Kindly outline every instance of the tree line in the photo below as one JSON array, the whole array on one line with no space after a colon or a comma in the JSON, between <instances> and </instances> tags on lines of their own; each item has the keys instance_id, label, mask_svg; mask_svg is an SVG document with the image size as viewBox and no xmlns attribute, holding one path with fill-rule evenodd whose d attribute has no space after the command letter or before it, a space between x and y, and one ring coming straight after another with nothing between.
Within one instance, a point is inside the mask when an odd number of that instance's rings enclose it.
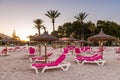
<instances>
[{"instance_id":1,"label":"tree line","mask_svg":"<svg viewBox=\"0 0 120 80\"><path fill-rule=\"evenodd\" d=\"M93 23L92 21L84 22L85 18L89 15L85 12L82 12L77 15L72 18L74 18L77 20L72 22L67 22L60 26L59 25L56 31L55 28L55 19L60 16L61 13L56 10L48 10L46 14L44 14L52 20L53 28L53 32L52 30L51 34L59 38L64 37L70 37L71 34L74 38L80 39L84 39L87 40L87 38L94 35L99 33L100 29L103 28L104 33L110 35L114 36L118 38L120 37L120 25L115 22L111 21L98 20L97 23ZM46 27L43 24L43 20L41 19L37 19L33 21L35 23L34 28L36 28L38 31L39 35L41 34L40 31L41 29L45 29L43 30L46 31Z\"/></svg>"},{"instance_id":2,"label":"tree line","mask_svg":"<svg viewBox=\"0 0 120 80\"><path fill-rule=\"evenodd\" d=\"M104 33L109 35L114 36L118 38L120 37L120 25L117 24L117 23L110 21L108 21L98 20L96 24L91 21L81 24L80 25L79 21L75 21L71 23L71 22L64 23L63 25L58 27L57 31L55 32L57 37L61 38L62 37L70 37L71 33L72 34L74 38L80 39L84 39L87 40L87 38L96 34L98 34L101 28L103 29ZM84 33L84 38L83 36Z\"/></svg>"}]
</instances>

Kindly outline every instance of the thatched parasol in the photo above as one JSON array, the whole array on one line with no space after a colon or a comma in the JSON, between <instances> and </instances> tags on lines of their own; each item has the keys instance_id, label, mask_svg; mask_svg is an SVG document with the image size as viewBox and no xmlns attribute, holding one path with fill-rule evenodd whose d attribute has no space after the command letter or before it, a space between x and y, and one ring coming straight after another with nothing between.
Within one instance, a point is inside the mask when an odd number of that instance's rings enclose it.
<instances>
[{"instance_id":1,"label":"thatched parasol","mask_svg":"<svg viewBox=\"0 0 120 80\"><path fill-rule=\"evenodd\" d=\"M70 36L70 38L68 37L59 38L60 41L67 42L69 43L72 42L72 46L74 41L78 41L78 39L74 38L72 37L74 36ZM73 53L73 48L72 50L72 55Z\"/></svg>"},{"instance_id":2,"label":"thatched parasol","mask_svg":"<svg viewBox=\"0 0 120 80\"><path fill-rule=\"evenodd\" d=\"M58 40L58 38L54 36L48 34L48 32L44 32L43 34L36 36L35 36L33 40L36 41L40 41L44 42L45 50L45 64L47 60L47 55L46 57L47 51L47 42L50 41Z\"/></svg>"},{"instance_id":3,"label":"thatched parasol","mask_svg":"<svg viewBox=\"0 0 120 80\"><path fill-rule=\"evenodd\" d=\"M9 37L5 36L4 35L3 39L0 40L5 43L5 49L7 49L7 45L9 42L13 42L13 39ZM6 54L7 56L7 51Z\"/></svg>"},{"instance_id":4,"label":"thatched parasol","mask_svg":"<svg viewBox=\"0 0 120 80\"><path fill-rule=\"evenodd\" d=\"M59 40L64 41L77 41L79 39L74 38L62 37L64 38L59 38Z\"/></svg>"},{"instance_id":5,"label":"thatched parasol","mask_svg":"<svg viewBox=\"0 0 120 80\"><path fill-rule=\"evenodd\" d=\"M108 41L113 41L118 39L116 37L105 34L101 28L101 32L100 30L99 34L92 36L88 38L88 41L97 42L101 41L102 42L107 40Z\"/></svg>"},{"instance_id":6,"label":"thatched parasol","mask_svg":"<svg viewBox=\"0 0 120 80\"><path fill-rule=\"evenodd\" d=\"M83 39L79 40L74 42L82 44L79 46L83 46L84 44L85 43L90 44L92 42L88 41L87 41Z\"/></svg>"},{"instance_id":7,"label":"thatched parasol","mask_svg":"<svg viewBox=\"0 0 120 80\"><path fill-rule=\"evenodd\" d=\"M64 38L59 38L59 41L63 41L61 42L66 43L72 42L73 44L74 41L78 41L78 39L72 37L68 38L70 37L62 37Z\"/></svg>"},{"instance_id":8,"label":"thatched parasol","mask_svg":"<svg viewBox=\"0 0 120 80\"><path fill-rule=\"evenodd\" d=\"M99 34L92 36L87 39L89 40L87 41L98 42L100 47L103 48L103 42L106 41L113 41L117 40L117 38L113 36L105 34L101 28L101 32L100 30ZM102 54L103 56L103 51Z\"/></svg>"},{"instance_id":9,"label":"thatched parasol","mask_svg":"<svg viewBox=\"0 0 120 80\"><path fill-rule=\"evenodd\" d=\"M0 40L5 43L9 42L13 42L12 38L6 36L2 39Z\"/></svg>"}]
</instances>

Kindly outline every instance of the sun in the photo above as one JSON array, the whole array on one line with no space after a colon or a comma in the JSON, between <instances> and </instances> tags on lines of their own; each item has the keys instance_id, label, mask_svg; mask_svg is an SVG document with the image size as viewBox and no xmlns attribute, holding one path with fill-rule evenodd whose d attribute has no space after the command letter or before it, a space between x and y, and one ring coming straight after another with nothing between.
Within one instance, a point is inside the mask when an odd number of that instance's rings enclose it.
<instances>
[{"instance_id":1,"label":"sun","mask_svg":"<svg viewBox=\"0 0 120 80\"><path fill-rule=\"evenodd\" d=\"M29 41L28 35L27 34L25 35L26 34L23 34L19 35L21 41Z\"/></svg>"},{"instance_id":2,"label":"sun","mask_svg":"<svg viewBox=\"0 0 120 80\"><path fill-rule=\"evenodd\" d=\"M29 41L29 37L28 39L27 36L20 36L20 39L25 41Z\"/></svg>"},{"instance_id":3,"label":"sun","mask_svg":"<svg viewBox=\"0 0 120 80\"><path fill-rule=\"evenodd\" d=\"M20 40L29 41L29 40L28 36L36 34L35 33L35 32L31 30L26 31L22 30L24 31L17 31L17 36L21 37L20 38Z\"/></svg>"}]
</instances>

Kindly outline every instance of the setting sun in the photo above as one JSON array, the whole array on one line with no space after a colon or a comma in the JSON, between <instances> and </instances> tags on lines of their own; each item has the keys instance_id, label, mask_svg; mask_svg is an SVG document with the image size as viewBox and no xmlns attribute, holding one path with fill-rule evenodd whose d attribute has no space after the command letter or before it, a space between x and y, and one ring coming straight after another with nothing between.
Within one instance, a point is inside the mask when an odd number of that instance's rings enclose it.
<instances>
[{"instance_id":1,"label":"setting sun","mask_svg":"<svg viewBox=\"0 0 120 80\"><path fill-rule=\"evenodd\" d=\"M16 35L20 37L21 40L29 41L29 40L28 36L33 35L35 35L37 32L38 34L37 29L33 28L30 29L28 29L21 31L16 31ZM41 30L41 33L43 33L43 30Z\"/></svg>"}]
</instances>

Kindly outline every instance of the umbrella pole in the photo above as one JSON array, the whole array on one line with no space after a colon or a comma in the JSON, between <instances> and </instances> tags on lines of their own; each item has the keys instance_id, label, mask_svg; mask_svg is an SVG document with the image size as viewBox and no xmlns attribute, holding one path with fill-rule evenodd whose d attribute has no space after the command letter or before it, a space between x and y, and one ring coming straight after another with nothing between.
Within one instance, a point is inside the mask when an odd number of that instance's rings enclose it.
<instances>
[{"instance_id":1,"label":"umbrella pole","mask_svg":"<svg viewBox=\"0 0 120 80\"><path fill-rule=\"evenodd\" d=\"M8 55L7 52L8 51L7 48L7 42L5 45L6 52L5 53L6 57Z\"/></svg>"},{"instance_id":2,"label":"umbrella pole","mask_svg":"<svg viewBox=\"0 0 120 80\"><path fill-rule=\"evenodd\" d=\"M38 46L39 50L38 48L39 52L39 55L41 55L41 46L40 42Z\"/></svg>"},{"instance_id":3,"label":"umbrella pole","mask_svg":"<svg viewBox=\"0 0 120 80\"><path fill-rule=\"evenodd\" d=\"M60 51L62 51L63 44L61 43Z\"/></svg>"},{"instance_id":4,"label":"umbrella pole","mask_svg":"<svg viewBox=\"0 0 120 80\"><path fill-rule=\"evenodd\" d=\"M102 49L101 55L103 56L103 42L102 40L99 44L100 49ZM103 57L102 58L103 60Z\"/></svg>"},{"instance_id":5,"label":"umbrella pole","mask_svg":"<svg viewBox=\"0 0 120 80\"><path fill-rule=\"evenodd\" d=\"M73 46L74 46L72 41L72 47L71 45L72 49L72 56L73 54Z\"/></svg>"},{"instance_id":6,"label":"umbrella pole","mask_svg":"<svg viewBox=\"0 0 120 80\"><path fill-rule=\"evenodd\" d=\"M46 52L47 48L47 45L46 47L47 43L45 42L44 46L45 44L45 64L47 61L47 50Z\"/></svg>"}]
</instances>

